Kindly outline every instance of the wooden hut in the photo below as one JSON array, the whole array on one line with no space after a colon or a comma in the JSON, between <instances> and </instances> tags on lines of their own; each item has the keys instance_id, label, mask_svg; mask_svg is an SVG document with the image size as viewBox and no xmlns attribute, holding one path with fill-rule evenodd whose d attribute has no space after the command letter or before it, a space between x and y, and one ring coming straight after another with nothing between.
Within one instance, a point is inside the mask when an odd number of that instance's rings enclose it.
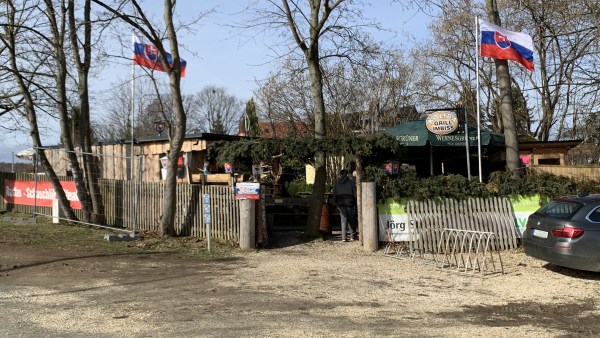
<instances>
[{"instance_id":1,"label":"wooden hut","mask_svg":"<svg viewBox=\"0 0 600 338\"><path fill-rule=\"evenodd\" d=\"M111 142L99 142L92 147L95 158L98 162L100 171L100 178L125 180L138 177L141 181L150 182L159 182L165 179L166 172L164 168L167 153L170 149L170 144L168 138L163 136L136 138L132 144L130 140L122 140ZM204 181L210 183L232 183L231 179L233 175L225 172L224 168L218 168L215 163L210 163L208 168L212 175L202 176L204 164L207 159L207 148L211 142L223 140L235 140L241 138L237 136L206 133L186 134L178 163L179 167L177 175L178 181L193 183ZM71 175L70 161L68 161L67 154L62 146L53 146L46 149L46 155L58 175Z\"/></svg>"}]
</instances>

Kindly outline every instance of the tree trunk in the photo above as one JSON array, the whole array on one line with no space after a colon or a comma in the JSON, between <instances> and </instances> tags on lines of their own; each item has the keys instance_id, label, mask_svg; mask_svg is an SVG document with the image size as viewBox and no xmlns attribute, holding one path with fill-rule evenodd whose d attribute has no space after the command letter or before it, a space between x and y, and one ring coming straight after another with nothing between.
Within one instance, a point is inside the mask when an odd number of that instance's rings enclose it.
<instances>
[{"instance_id":1,"label":"tree trunk","mask_svg":"<svg viewBox=\"0 0 600 338\"><path fill-rule=\"evenodd\" d=\"M52 35L52 46L54 50L56 61L55 77L56 85L56 106L60 119L61 135L61 139L69 161L77 190L77 195L81 203L85 222L91 222L91 217L92 209L87 188L85 184L83 172L75 152L71 131L72 127L70 121L68 111L68 100L66 86L67 68L66 64L65 45L64 41L66 32L65 25L67 13L65 7L60 7L62 12L56 13L54 9L54 3L50 0L46 0L46 9Z\"/></svg>"},{"instance_id":2,"label":"tree trunk","mask_svg":"<svg viewBox=\"0 0 600 338\"><path fill-rule=\"evenodd\" d=\"M314 42L310 49L305 52L310 77L311 87L311 95L314 106L315 126L314 136L317 140L325 138L325 108L323 92L322 74L319 62L318 43ZM320 220L325 191L326 177L326 154L320 152L315 155L315 181L313 187L313 191L312 200L310 206L308 223L305 233L307 237L316 237L320 235Z\"/></svg>"},{"instance_id":3,"label":"tree trunk","mask_svg":"<svg viewBox=\"0 0 600 338\"><path fill-rule=\"evenodd\" d=\"M546 142L549 140L550 132L552 125L554 114L554 108L551 103L551 93L548 72L545 66L546 62L546 52L542 50L538 53L540 60L540 67L541 89L537 90L541 98L542 117L539 122L538 131L539 131L536 136L538 140Z\"/></svg>"},{"instance_id":4,"label":"tree trunk","mask_svg":"<svg viewBox=\"0 0 600 338\"><path fill-rule=\"evenodd\" d=\"M506 163L508 170L510 170L513 178L520 178L520 167L518 141L516 131L511 92L511 86L510 75L507 61L503 60L495 59L496 75L498 79L500 102L500 109L502 117L502 122L504 130L506 151ZM496 0L486 0L486 8L489 20L494 24L501 25Z\"/></svg>"},{"instance_id":5,"label":"tree trunk","mask_svg":"<svg viewBox=\"0 0 600 338\"><path fill-rule=\"evenodd\" d=\"M176 194L176 177L179 155L184 141L186 128L186 116L181 95L180 83L181 79L180 58L176 32L173 22L173 13L172 8L175 4L170 0L164 0L164 18L173 61L173 68L168 64L166 60L162 60L169 76L171 97L175 121L174 125L169 126L170 149L168 155L167 173L164 199L163 214L160 225L161 236L171 236L175 235L175 213L177 205Z\"/></svg>"},{"instance_id":6,"label":"tree trunk","mask_svg":"<svg viewBox=\"0 0 600 338\"><path fill-rule=\"evenodd\" d=\"M180 85L181 77L181 62L177 37L177 32L174 25L173 16L176 1L170 0L163 0L163 18L166 28L166 32L171 52L172 65L168 63L167 54L162 42L162 37L149 20L145 17L138 1L130 1L138 13L133 16L127 14L110 6L99 0L91 0L129 24L134 28L142 32L158 50L162 58L162 62L170 81L170 92L175 119L174 124L167 124L170 146L168 153L167 173L165 183L163 211L159 227L162 236L170 236L175 235L175 214L177 205L176 194L176 178L178 158L184 141L186 129L186 116L183 104Z\"/></svg>"},{"instance_id":7,"label":"tree trunk","mask_svg":"<svg viewBox=\"0 0 600 338\"><path fill-rule=\"evenodd\" d=\"M25 102L24 108L30 127L30 134L33 146L36 151L36 156L35 161L40 161L43 167L47 177L51 183L56 193L60 208L68 219L77 219L71 207L64 191L56 174L46 156L44 151L40 149L42 146L37 121L37 117L33 98L26 81L18 66L17 62L16 37L15 32L21 23L15 22L16 11L12 2L6 2L7 7L7 11L6 15L8 23L4 28L5 36L5 43L8 47L8 58L9 66Z\"/></svg>"},{"instance_id":8,"label":"tree trunk","mask_svg":"<svg viewBox=\"0 0 600 338\"><path fill-rule=\"evenodd\" d=\"M83 167L85 180L88 190L89 198L86 202L91 204L91 222L97 224L105 224L104 207L98 182L99 178L99 169L98 164L93 155L91 132L91 128L88 81L91 62L91 20L90 15L91 9L90 0L85 0L84 11L84 42L82 48L84 54L82 60L79 54L79 46L75 13L75 0L69 0L69 23L71 47L74 60L78 73L78 91L80 102L80 107L78 112L74 110L73 114L79 113L79 142L81 150L83 154Z\"/></svg>"},{"instance_id":9,"label":"tree trunk","mask_svg":"<svg viewBox=\"0 0 600 338\"><path fill-rule=\"evenodd\" d=\"M506 162L507 168L511 171L513 179L520 177L520 165L518 144L518 140L516 132L510 85L510 76L507 61L505 60L495 60L496 67L499 86L500 98L501 105L500 108L502 116L502 121L504 128L505 143L506 151Z\"/></svg>"}]
</instances>

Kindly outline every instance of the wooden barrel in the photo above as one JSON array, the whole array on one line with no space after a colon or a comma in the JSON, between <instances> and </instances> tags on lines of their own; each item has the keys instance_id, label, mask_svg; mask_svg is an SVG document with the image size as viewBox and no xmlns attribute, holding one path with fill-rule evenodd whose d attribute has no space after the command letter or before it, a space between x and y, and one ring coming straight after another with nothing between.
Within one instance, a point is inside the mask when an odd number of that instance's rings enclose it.
<instances>
[{"instance_id":1,"label":"wooden barrel","mask_svg":"<svg viewBox=\"0 0 600 338\"><path fill-rule=\"evenodd\" d=\"M331 235L332 231L331 230L330 218L331 214L331 206L327 203L323 203L320 221L320 232L324 234Z\"/></svg>"}]
</instances>

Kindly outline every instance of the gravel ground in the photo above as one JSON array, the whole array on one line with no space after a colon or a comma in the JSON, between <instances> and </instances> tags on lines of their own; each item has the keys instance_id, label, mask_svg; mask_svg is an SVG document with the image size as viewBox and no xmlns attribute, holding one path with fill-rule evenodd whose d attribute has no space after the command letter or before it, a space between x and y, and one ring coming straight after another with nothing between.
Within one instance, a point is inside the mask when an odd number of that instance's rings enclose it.
<instances>
[{"instance_id":1,"label":"gravel ground","mask_svg":"<svg viewBox=\"0 0 600 338\"><path fill-rule=\"evenodd\" d=\"M398 259L382 256L383 250L373 253L365 253L358 242L344 243L338 240L299 243L289 236L279 240L277 248L244 252L232 258L209 261L179 257L173 254L101 255L32 249L26 247L0 246L0 335L4 337L282 337L463 337L467 336L520 337L599 336L600 332L600 274L559 268L525 256L521 251L502 252L505 274L468 274L445 270L420 260Z\"/></svg>"}]
</instances>

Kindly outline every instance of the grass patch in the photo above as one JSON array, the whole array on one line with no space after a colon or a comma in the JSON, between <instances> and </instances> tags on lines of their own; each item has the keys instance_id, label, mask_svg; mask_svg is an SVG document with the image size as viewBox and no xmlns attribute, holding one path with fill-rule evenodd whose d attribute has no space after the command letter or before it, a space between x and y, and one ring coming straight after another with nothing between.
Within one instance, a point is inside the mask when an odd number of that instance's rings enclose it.
<instances>
[{"instance_id":1,"label":"grass patch","mask_svg":"<svg viewBox=\"0 0 600 338\"><path fill-rule=\"evenodd\" d=\"M124 234L122 232L76 224L52 224L49 218L38 216L36 224L16 220L4 221L6 217L25 220L31 218L31 214L5 213L0 213L0 243L11 245L45 249L72 251L81 251L105 254L148 253L163 253L168 252L182 255L195 257L218 258L229 257L239 252L238 244L215 239L211 240L211 252L207 252L207 240L202 238L186 237L171 237L163 238L152 232L140 232L141 240L131 241L109 241L104 238L106 234Z\"/></svg>"}]
</instances>

